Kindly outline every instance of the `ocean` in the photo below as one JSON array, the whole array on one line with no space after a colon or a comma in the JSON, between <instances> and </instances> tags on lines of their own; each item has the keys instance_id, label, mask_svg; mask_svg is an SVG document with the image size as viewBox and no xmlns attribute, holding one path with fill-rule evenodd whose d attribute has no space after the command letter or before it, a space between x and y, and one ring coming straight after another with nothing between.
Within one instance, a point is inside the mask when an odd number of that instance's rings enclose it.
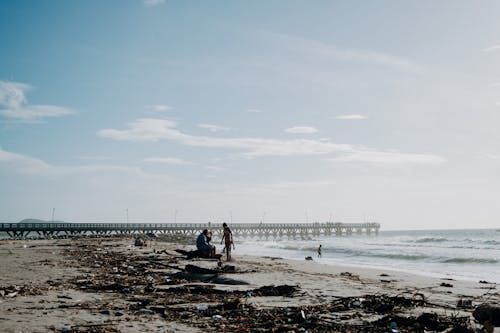
<instances>
[{"instance_id":1,"label":"ocean","mask_svg":"<svg viewBox=\"0 0 500 333\"><path fill-rule=\"evenodd\" d=\"M484 281L500 283L500 231L483 229L481 230L430 230L408 231L380 231L379 235L327 236L323 236L308 240L294 239L270 240L235 239L236 248L235 255L242 253L260 256L274 256L290 259L304 260L305 256L311 256L318 263L329 265L354 266L401 271L428 276L463 280ZM317 247L322 244L322 258L317 258Z\"/></svg>"},{"instance_id":2,"label":"ocean","mask_svg":"<svg viewBox=\"0 0 500 333\"><path fill-rule=\"evenodd\" d=\"M309 239L287 239L275 240L235 238L236 249L233 255L244 254L260 256L272 256L290 259L303 260L307 256L311 256L317 263L331 265L354 266L401 271L428 276L476 281L484 281L500 283L500 231L489 229L478 229L476 230L429 230L407 231L382 231L377 235L325 236ZM322 247L322 257L318 259L316 251L320 243ZM0 239L7 238L6 234L0 233Z\"/></svg>"}]
</instances>

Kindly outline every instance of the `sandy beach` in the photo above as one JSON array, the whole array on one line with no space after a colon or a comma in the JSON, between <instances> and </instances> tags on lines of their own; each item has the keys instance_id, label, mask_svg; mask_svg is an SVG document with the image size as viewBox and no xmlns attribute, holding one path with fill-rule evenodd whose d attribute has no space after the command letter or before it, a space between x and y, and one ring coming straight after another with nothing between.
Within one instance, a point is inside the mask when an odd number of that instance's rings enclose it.
<instances>
[{"instance_id":1,"label":"sandy beach","mask_svg":"<svg viewBox=\"0 0 500 333\"><path fill-rule=\"evenodd\" d=\"M146 247L135 247L133 238L83 238L79 239L33 240L0 241L0 332L241 332L351 332L364 331L383 332L438 331L471 332L480 331L482 327L472 316L473 309L483 303L500 304L500 295L497 285L486 281L465 281L432 278L399 272L324 265L314 260L297 261L271 257L256 257L235 252L231 262L222 261L222 267L218 267L217 261L204 259L187 259L174 249L192 250L194 246L170 242L153 241Z\"/></svg>"}]
</instances>

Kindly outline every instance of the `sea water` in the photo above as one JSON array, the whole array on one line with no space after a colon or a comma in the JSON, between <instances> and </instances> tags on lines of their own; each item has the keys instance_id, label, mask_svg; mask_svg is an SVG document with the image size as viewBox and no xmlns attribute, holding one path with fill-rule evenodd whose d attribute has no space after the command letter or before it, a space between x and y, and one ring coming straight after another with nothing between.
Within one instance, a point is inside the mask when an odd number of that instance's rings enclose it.
<instances>
[{"instance_id":1,"label":"sea water","mask_svg":"<svg viewBox=\"0 0 500 333\"><path fill-rule=\"evenodd\" d=\"M235 255L242 253L260 256L276 256L288 259L304 260L309 255L318 263L332 265L354 266L401 271L428 276L500 283L500 230L481 230L382 231L377 235L324 236L307 239L284 239L278 240L270 239L266 240L258 239L235 239L236 245ZM317 248L322 244L322 256L318 259Z\"/></svg>"},{"instance_id":2,"label":"sea water","mask_svg":"<svg viewBox=\"0 0 500 333\"><path fill-rule=\"evenodd\" d=\"M500 231L488 229L478 230L439 230L399 231L382 231L377 235L325 236L303 239L248 239L235 237L235 248L234 255L245 254L260 256L272 256L290 259L304 260L309 255L317 262L321 264L365 267L386 270L394 270L429 276L477 281L484 281L500 283ZM317 258L317 247L322 244L322 258ZM8 238L8 234L0 233L0 239Z\"/></svg>"}]
</instances>

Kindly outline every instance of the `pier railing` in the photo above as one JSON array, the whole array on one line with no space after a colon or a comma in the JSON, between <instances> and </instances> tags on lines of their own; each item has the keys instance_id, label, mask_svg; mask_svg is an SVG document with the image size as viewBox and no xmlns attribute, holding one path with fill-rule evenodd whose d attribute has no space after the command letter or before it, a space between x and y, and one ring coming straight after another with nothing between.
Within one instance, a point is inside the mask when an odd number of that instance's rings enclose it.
<instances>
[{"instance_id":1,"label":"pier railing","mask_svg":"<svg viewBox=\"0 0 500 333\"><path fill-rule=\"evenodd\" d=\"M222 232L222 225L218 223L154 223L150 224L146 223L0 223L0 232L4 232L11 238L25 238L29 237L44 238L63 236L120 234L163 234L196 235L204 229L209 229L218 237ZM325 235L334 235L338 236L356 234L378 234L381 224L372 222L366 223L317 222L313 223L301 223L297 224L289 223L240 223L230 224L234 236L269 238L294 237L303 237Z\"/></svg>"}]
</instances>

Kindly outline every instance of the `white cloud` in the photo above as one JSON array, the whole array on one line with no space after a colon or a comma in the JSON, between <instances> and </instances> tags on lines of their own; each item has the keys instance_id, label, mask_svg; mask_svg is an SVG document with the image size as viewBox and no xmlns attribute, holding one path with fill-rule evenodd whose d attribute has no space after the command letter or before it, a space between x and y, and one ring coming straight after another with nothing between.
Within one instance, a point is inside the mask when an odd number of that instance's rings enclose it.
<instances>
[{"instance_id":1,"label":"white cloud","mask_svg":"<svg viewBox=\"0 0 500 333\"><path fill-rule=\"evenodd\" d=\"M496 102L495 105L498 107L500 107L500 102Z\"/></svg>"},{"instance_id":2,"label":"white cloud","mask_svg":"<svg viewBox=\"0 0 500 333\"><path fill-rule=\"evenodd\" d=\"M500 160L500 155L494 154L486 154L485 157L489 159L498 160Z\"/></svg>"},{"instance_id":3,"label":"white cloud","mask_svg":"<svg viewBox=\"0 0 500 333\"><path fill-rule=\"evenodd\" d=\"M446 160L440 156L423 154L412 154L391 152L369 151L358 151L349 153L329 160L336 162L364 162L382 164L432 164L436 165L445 162Z\"/></svg>"},{"instance_id":4,"label":"white cloud","mask_svg":"<svg viewBox=\"0 0 500 333\"><path fill-rule=\"evenodd\" d=\"M168 111L173 109L174 108L168 105L157 104L155 105L146 105L145 108L152 111L157 112L163 112Z\"/></svg>"},{"instance_id":5,"label":"white cloud","mask_svg":"<svg viewBox=\"0 0 500 333\"><path fill-rule=\"evenodd\" d=\"M324 59L330 61L333 59L340 61L363 63L378 66L383 66L407 72L420 73L426 71L423 67L411 61L406 59L375 51L370 50L352 49L339 47L318 41L284 34L267 32L267 34L287 43L290 48L306 53L308 57L312 56L320 59Z\"/></svg>"},{"instance_id":6,"label":"white cloud","mask_svg":"<svg viewBox=\"0 0 500 333\"><path fill-rule=\"evenodd\" d=\"M221 126L217 125L207 124L198 124L198 127L207 129L211 132L228 131L231 129L228 127Z\"/></svg>"},{"instance_id":7,"label":"white cloud","mask_svg":"<svg viewBox=\"0 0 500 333\"><path fill-rule=\"evenodd\" d=\"M97 135L101 137L109 138L120 141L155 141L171 139L172 140L184 140L189 138L189 136L182 133L176 129L176 123L173 121L162 119L142 118L144 119L139 119L132 123L129 123L129 130L124 130L106 129L98 131Z\"/></svg>"},{"instance_id":8,"label":"white cloud","mask_svg":"<svg viewBox=\"0 0 500 333\"><path fill-rule=\"evenodd\" d=\"M3 81L0 81L0 114L4 117L14 119L23 122L35 122L48 117L57 117L69 115L77 113L73 110L68 108L52 105L37 105L29 104L25 94L31 89L31 86L23 83Z\"/></svg>"},{"instance_id":9,"label":"white cloud","mask_svg":"<svg viewBox=\"0 0 500 333\"><path fill-rule=\"evenodd\" d=\"M259 109L248 109L247 112L252 113L260 113L265 112Z\"/></svg>"},{"instance_id":10,"label":"white cloud","mask_svg":"<svg viewBox=\"0 0 500 333\"><path fill-rule=\"evenodd\" d=\"M150 141L169 140L176 141L183 145L199 147L233 149L244 150L241 156L249 158L265 156L297 156L320 155L334 155L333 161L352 162L397 163L436 164L444 162L443 158L433 155L377 152L347 144L337 144L327 139L313 140L307 139L282 140L258 138L218 138L203 136L194 136L183 133L176 128L176 123L172 121L163 119L139 119L129 124L129 129L122 130L106 129L100 131L96 134L101 137L122 141Z\"/></svg>"},{"instance_id":11,"label":"white cloud","mask_svg":"<svg viewBox=\"0 0 500 333\"><path fill-rule=\"evenodd\" d=\"M152 7L160 5L166 2L164 1L166 0L143 0L144 5L148 7Z\"/></svg>"},{"instance_id":12,"label":"white cloud","mask_svg":"<svg viewBox=\"0 0 500 333\"><path fill-rule=\"evenodd\" d=\"M149 174L145 173L141 168L115 165L103 165L101 164L68 166L60 165L52 165L39 159L3 150L0 146L0 165L10 167L10 170L16 173L43 176L47 177L83 175L94 174L108 174L116 175L119 173L131 177L136 177L139 179L151 180L154 182L169 182L173 180L167 175Z\"/></svg>"},{"instance_id":13,"label":"white cloud","mask_svg":"<svg viewBox=\"0 0 500 333\"><path fill-rule=\"evenodd\" d=\"M318 132L318 130L316 128L308 126L296 126L289 128L285 129L285 132L289 133L298 134L313 134Z\"/></svg>"},{"instance_id":14,"label":"white cloud","mask_svg":"<svg viewBox=\"0 0 500 333\"><path fill-rule=\"evenodd\" d=\"M315 140L289 140L285 141L281 140L256 138L217 138L202 136L194 136L182 133L175 128L176 123L170 120L158 119L141 119L129 124L129 129L124 130L106 129L102 130L97 133L98 136L123 141L149 141L170 140L177 141L185 145L201 147L238 149L247 150L243 155L247 157L266 156L312 155L323 154L352 149L349 145L335 143Z\"/></svg>"},{"instance_id":15,"label":"white cloud","mask_svg":"<svg viewBox=\"0 0 500 333\"><path fill-rule=\"evenodd\" d=\"M335 119L344 120L362 120L367 119L367 117L362 115L356 114L350 114L348 115L340 115L336 117L335 118Z\"/></svg>"},{"instance_id":16,"label":"white cloud","mask_svg":"<svg viewBox=\"0 0 500 333\"><path fill-rule=\"evenodd\" d=\"M15 164L18 171L23 171L29 173L40 171L46 171L51 169L50 165L37 159L14 153L4 150L0 146L0 163L6 163Z\"/></svg>"},{"instance_id":17,"label":"white cloud","mask_svg":"<svg viewBox=\"0 0 500 333\"><path fill-rule=\"evenodd\" d=\"M226 170L225 168L217 166L211 165L210 166L206 166L205 168L206 170L218 172Z\"/></svg>"},{"instance_id":18,"label":"white cloud","mask_svg":"<svg viewBox=\"0 0 500 333\"><path fill-rule=\"evenodd\" d=\"M327 180L319 180L317 181L307 181L303 182L295 181L285 182L281 183L271 184L267 187L272 188L284 189L305 188L312 188L328 186L336 185L338 183L337 181Z\"/></svg>"},{"instance_id":19,"label":"white cloud","mask_svg":"<svg viewBox=\"0 0 500 333\"><path fill-rule=\"evenodd\" d=\"M178 158L170 157L160 157L158 158L149 158L142 160L145 162L155 163L159 163L177 165L194 165L194 163L189 161L183 160Z\"/></svg>"},{"instance_id":20,"label":"white cloud","mask_svg":"<svg viewBox=\"0 0 500 333\"><path fill-rule=\"evenodd\" d=\"M490 46L482 49L481 51L486 52L490 52L500 50L500 45L492 45L494 46Z\"/></svg>"}]
</instances>

